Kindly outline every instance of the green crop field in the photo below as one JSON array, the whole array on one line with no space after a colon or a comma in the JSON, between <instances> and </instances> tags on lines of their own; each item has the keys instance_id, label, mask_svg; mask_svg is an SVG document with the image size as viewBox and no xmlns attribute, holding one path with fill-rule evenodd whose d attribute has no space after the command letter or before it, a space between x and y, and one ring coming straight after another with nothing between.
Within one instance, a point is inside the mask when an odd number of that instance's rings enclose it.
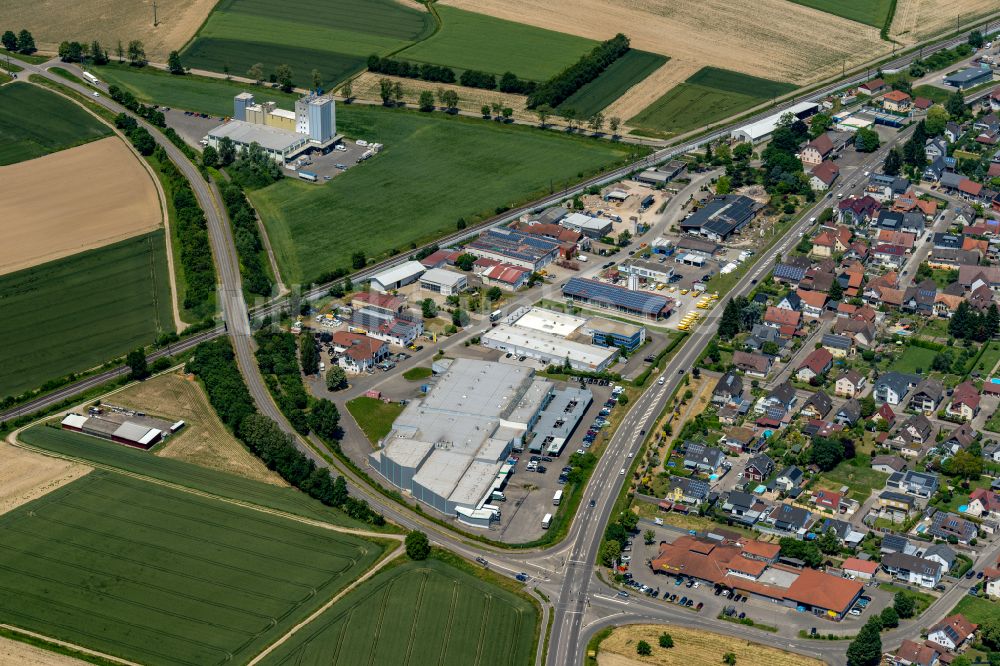
<instances>
[{"instance_id":1,"label":"green crop field","mask_svg":"<svg viewBox=\"0 0 1000 666\"><path fill-rule=\"evenodd\" d=\"M407 45L430 34L434 26L433 18L414 4L383 0L301 0L293 4L272 2L268 0L221 0L192 42L182 52L183 61L188 67L224 72L227 67L232 74L243 76L254 63L262 63L267 75L282 63L292 68L294 82L301 87L310 87L312 69L321 71L325 85L331 86L364 67L366 58L373 53L383 55Z\"/></svg>"},{"instance_id":2,"label":"green crop field","mask_svg":"<svg viewBox=\"0 0 1000 666\"><path fill-rule=\"evenodd\" d=\"M361 250L369 257L385 256L390 250L406 251L412 243L423 243L455 230L459 217L470 223L492 216L497 207L515 205L562 188L588 174L622 163L629 150L627 146L518 126L484 122L474 119L353 105L337 108L338 132L384 144L382 154L343 173L319 188L289 178L249 195L263 219L285 280L302 284L338 267L350 267L352 253Z\"/></svg>"},{"instance_id":3,"label":"green crop field","mask_svg":"<svg viewBox=\"0 0 1000 666\"><path fill-rule=\"evenodd\" d=\"M796 85L763 79L712 67L704 67L684 82L674 87L648 107L628 121L629 125L675 134L686 132L730 117L771 99L796 89Z\"/></svg>"},{"instance_id":4,"label":"green crop field","mask_svg":"<svg viewBox=\"0 0 1000 666\"><path fill-rule=\"evenodd\" d=\"M166 72L149 68L138 69L113 65L92 68L97 76L110 84L115 84L132 92L142 102L159 104L169 107L204 112L216 116L231 116L233 112L233 97L241 92L251 90L259 102L275 101L281 108L292 110L299 95L287 94L265 86L249 86L244 83L194 76L173 76Z\"/></svg>"},{"instance_id":5,"label":"green crop field","mask_svg":"<svg viewBox=\"0 0 1000 666\"><path fill-rule=\"evenodd\" d=\"M31 159L108 136L112 133L109 128L77 105L56 94L39 87L25 83L17 82L0 87L0 166Z\"/></svg>"},{"instance_id":6,"label":"green crop field","mask_svg":"<svg viewBox=\"0 0 1000 666\"><path fill-rule=\"evenodd\" d=\"M534 634L538 613L528 601L437 560L430 559L422 562L407 562L379 573L350 593L266 657L262 664L309 664L391 666L402 664L437 664L445 666L475 664L482 666L525 666L534 662Z\"/></svg>"},{"instance_id":7,"label":"green crop field","mask_svg":"<svg viewBox=\"0 0 1000 666\"><path fill-rule=\"evenodd\" d=\"M153 341L159 333L174 331L163 229L93 250L0 276L0 299L4 316L0 318L0 396L13 395L65 374L89 369Z\"/></svg>"},{"instance_id":8,"label":"green crop field","mask_svg":"<svg viewBox=\"0 0 1000 666\"><path fill-rule=\"evenodd\" d=\"M373 565L383 551L380 545L356 537L112 473L97 471L0 517L0 610L7 623L140 663L174 665L245 663Z\"/></svg>"},{"instance_id":9,"label":"green crop field","mask_svg":"<svg viewBox=\"0 0 1000 666\"><path fill-rule=\"evenodd\" d=\"M39 425L28 429L18 436L22 442L56 454L76 457L98 464L164 481L221 497L245 502L335 524L372 530L377 529L352 519L340 511L324 505L293 488L275 486L175 459L156 456L150 453L79 433Z\"/></svg>"},{"instance_id":10,"label":"green crop field","mask_svg":"<svg viewBox=\"0 0 1000 666\"><path fill-rule=\"evenodd\" d=\"M812 8L850 20L865 24L881 29L886 22L890 8L895 4L894 0L790 0L797 4Z\"/></svg>"},{"instance_id":11,"label":"green crop field","mask_svg":"<svg viewBox=\"0 0 1000 666\"><path fill-rule=\"evenodd\" d=\"M446 6L438 6L437 11L442 21L442 28L428 39L403 50L397 57L405 60L449 66L459 70L479 70L500 75L509 71L524 79L544 81L571 65L597 45L595 41L564 33L552 31Z\"/></svg>"},{"instance_id":12,"label":"green crop field","mask_svg":"<svg viewBox=\"0 0 1000 666\"><path fill-rule=\"evenodd\" d=\"M667 57L657 54L631 49L603 72L598 78L584 86L561 104L559 108L570 108L576 110L576 118L587 119L605 108L620 97L630 88L643 80L668 61Z\"/></svg>"}]
</instances>

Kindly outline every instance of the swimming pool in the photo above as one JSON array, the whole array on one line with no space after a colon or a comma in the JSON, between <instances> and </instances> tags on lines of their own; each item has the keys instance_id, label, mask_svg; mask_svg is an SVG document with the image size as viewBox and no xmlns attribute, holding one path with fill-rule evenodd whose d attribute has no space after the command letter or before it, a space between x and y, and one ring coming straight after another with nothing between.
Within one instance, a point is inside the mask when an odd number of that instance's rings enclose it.
<instances>
[{"instance_id":1,"label":"swimming pool","mask_svg":"<svg viewBox=\"0 0 1000 666\"><path fill-rule=\"evenodd\" d=\"M755 495L756 494L761 494L767 490L765 489L767 489L765 485L758 485L754 490Z\"/></svg>"},{"instance_id":2,"label":"swimming pool","mask_svg":"<svg viewBox=\"0 0 1000 666\"><path fill-rule=\"evenodd\" d=\"M996 384L1000 384L1000 378L991 378L990 381L991 383Z\"/></svg>"},{"instance_id":3,"label":"swimming pool","mask_svg":"<svg viewBox=\"0 0 1000 666\"><path fill-rule=\"evenodd\" d=\"M709 476L710 481L714 481L718 479L719 478L718 474L717 474L714 473Z\"/></svg>"},{"instance_id":4,"label":"swimming pool","mask_svg":"<svg viewBox=\"0 0 1000 666\"><path fill-rule=\"evenodd\" d=\"M773 431L771 430L766 430L762 433L765 438L769 438L773 435Z\"/></svg>"}]
</instances>

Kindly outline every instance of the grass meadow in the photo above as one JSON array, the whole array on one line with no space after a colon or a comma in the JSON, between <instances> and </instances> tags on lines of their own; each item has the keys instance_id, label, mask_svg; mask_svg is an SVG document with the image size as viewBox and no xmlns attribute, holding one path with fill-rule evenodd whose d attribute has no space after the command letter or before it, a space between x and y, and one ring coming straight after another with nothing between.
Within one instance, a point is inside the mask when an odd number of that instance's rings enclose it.
<instances>
[{"instance_id":1,"label":"grass meadow","mask_svg":"<svg viewBox=\"0 0 1000 666\"><path fill-rule=\"evenodd\" d=\"M374 564L383 551L381 545L355 537L104 471L97 471L0 517L0 607L7 623L140 663L170 665L245 663Z\"/></svg>"},{"instance_id":2,"label":"grass meadow","mask_svg":"<svg viewBox=\"0 0 1000 666\"><path fill-rule=\"evenodd\" d=\"M77 105L56 94L34 85L18 82L0 87L0 166L25 161L111 135L109 128Z\"/></svg>"},{"instance_id":3,"label":"grass meadow","mask_svg":"<svg viewBox=\"0 0 1000 666\"><path fill-rule=\"evenodd\" d=\"M534 638L538 615L531 603L515 594L495 586L432 557L422 562L407 561L382 571L350 593L266 657L262 665L309 664L391 666L402 664L439 664L445 666L475 664L482 666L526 666L534 662Z\"/></svg>"},{"instance_id":4,"label":"grass meadow","mask_svg":"<svg viewBox=\"0 0 1000 666\"><path fill-rule=\"evenodd\" d=\"M575 109L578 118L587 119L605 108L620 97L629 89L643 80L666 63L670 59L661 55L632 49L609 66L598 78L584 86L562 103L559 107Z\"/></svg>"},{"instance_id":5,"label":"grass meadow","mask_svg":"<svg viewBox=\"0 0 1000 666\"><path fill-rule=\"evenodd\" d=\"M293 488L272 485L176 459L159 456L79 433L39 425L28 429L19 435L19 439L25 443L56 454L77 457L96 464L112 467L127 473L134 473L221 497L245 502L335 524L372 530L376 529L354 520L340 511L324 505Z\"/></svg>"},{"instance_id":6,"label":"grass meadow","mask_svg":"<svg viewBox=\"0 0 1000 666\"><path fill-rule=\"evenodd\" d=\"M539 81L547 80L573 63L596 46L597 42L577 36L504 20L448 6L438 6L436 10L443 21L440 30L429 38L403 50L397 57L410 61L448 66L460 70L478 70L500 75L509 71L524 79Z\"/></svg>"},{"instance_id":7,"label":"grass meadow","mask_svg":"<svg viewBox=\"0 0 1000 666\"><path fill-rule=\"evenodd\" d=\"M928 374L931 370L932 364L937 352L931 349L911 345L906 347L902 353L889 365L889 370L903 373L918 374Z\"/></svg>"},{"instance_id":8,"label":"grass meadow","mask_svg":"<svg viewBox=\"0 0 1000 666\"><path fill-rule=\"evenodd\" d=\"M339 0L335 2L320 0L301 0L291 5L263 0L222 0L209 17L197 35L181 54L185 64L190 67L221 72L227 69L235 75L243 76L254 63L262 63L268 75L281 63L291 66L295 83L302 87L311 86L311 70L319 69L328 88L364 67L366 58L373 53L383 55L403 47L430 34L434 26L433 18L414 4L382 0Z\"/></svg>"},{"instance_id":9,"label":"grass meadow","mask_svg":"<svg viewBox=\"0 0 1000 666\"><path fill-rule=\"evenodd\" d=\"M351 253L363 250L369 258L379 258L454 231L460 217L470 224L494 215L497 208L513 206L563 188L585 176L622 163L630 148L624 145L462 117L354 105L338 107L338 131L350 137L376 141L386 146L378 156L354 167L319 187L287 178L249 196L263 219L286 283L306 283L337 267L350 267Z\"/></svg>"},{"instance_id":10,"label":"grass meadow","mask_svg":"<svg viewBox=\"0 0 1000 666\"><path fill-rule=\"evenodd\" d=\"M103 247L0 276L0 298L4 316L0 318L0 396L14 395L71 372L83 371L155 340L159 333L174 331L163 229Z\"/></svg>"},{"instance_id":11,"label":"grass meadow","mask_svg":"<svg viewBox=\"0 0 1000 666\"><path fill-rule=\"evenodd\" d=\"M886 22L891 6L895 4L893 0L790 0L797 4L819 10L837 16L881 29Z\"/></svg>"},{"instance_id":12,"label":"grass meadow","mask_svg":"<svg viewBox=\"0 0 1000 666\"><path fill-rule=\"evenodd\" d=\"M363 395L346 402L347 409L370 441L374 444L384 437L391 431L393 422L403 411L404 407L396 402L386 403L380 400ZM411 370L420 370L423 368L414 368Z\"/></svg>"},{"instance_id":13,"label":"grass meadow","mask_svg":"<svg viewBox=\"0 0 1000 666\"><path fill-rule=\"evenodd\" d=\"M733 116L778 96L796 89L795 85L755 77L712 67L705 67L669 91L648 107L628 121L628 125L674 134L686 132Z\"/></svg>"}]
</instances>

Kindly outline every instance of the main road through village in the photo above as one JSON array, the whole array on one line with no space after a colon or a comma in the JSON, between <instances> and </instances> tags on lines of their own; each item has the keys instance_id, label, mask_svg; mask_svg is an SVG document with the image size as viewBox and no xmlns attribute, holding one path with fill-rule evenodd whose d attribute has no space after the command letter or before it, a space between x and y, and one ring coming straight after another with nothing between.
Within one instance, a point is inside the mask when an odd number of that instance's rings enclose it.
<instances>
[{"instance_id":1,"label":"main road through village","mask_svg":"<svg viewBox=\"0 0 1000 666\"><path fill-rule=\"evenodd\" d=\"M219 276L219 300L226 326L197 336L200 341L226 332L232 340L241 372L260 411L276 421L295 438L297 446L318 465L333 467L349 481L351 492L367 500L388 519L407 528L426 531L435 543L469 558L486 556L493 568L508 572L527 571L532 577L531 585L554 592L552 605L543 604L542 635L550 614L554 614L547 663L552 666L582 663L588 638L605 626L637 621L675 623L722 632L764 642L805 655L818 656L833 664L843 663L846 641L804 641L760 632L643 598L615 599L613 590L595 576L594 565L605 527L626 476L615 471L629 466L629 455L638 453L644 438L641 433L653 424L684 377L715 333L718 315L731 297L746 294L752 285L769 271L774 259L790 249L811 226L809 220L829 203L822 200L803 214L799 221L742 277L707 318L685 342L663 370L664 384L654 384L636 400L599 460L565 539L552 547L523 551L503 550L468 540L382 496L341 462L327 463L324 444L311 437L308 442L299 437L272 401L254 359L248 311L242 292L238 259L229 224L217 189L205 180L185 155L155 128L138 118L188 179L206 216L211 244ZM730 126L713 132L689 144L661 149L627 166L472 229L439 242L455 242L479 233L485 226L504 224L531 208L553 204L593 184L611 183L634 171L684 153L729 134ZM890 645L943 616L964 592L959 584L942 597L916 622L905 623L884 637ZM56 81L115 113L128 112L104 94L96 98L89 88L68 81L38 66L11 58L24 70L18 76L34 74ZM817 100L834 90L866 80L863 74L835 83L784 104ZM888 149L907 135L905 131L867 159L860 169L872 170L883 159ZM965 34L924 49L924 54L965 42ZM258 315L277 313L285 304L279 300L254 311ZM885 64L884 68L905 67L917 56L911 54ZM977 566L994 559L1000 547L995 547L977 557ZM329 286L321 284L303 295L311 299L325 293ZM855 176L854 181L839 191L844 194L862 187L862 178ZM359 280L392 263L386 262L353 277ZM52 403L43 399L31 405L38 410ZM60 393L59 401L74 394L67 390ZM746 122L772 114L774 109ZM539 644L538 663L543 659Z\"/></svg>"}]
</instances>

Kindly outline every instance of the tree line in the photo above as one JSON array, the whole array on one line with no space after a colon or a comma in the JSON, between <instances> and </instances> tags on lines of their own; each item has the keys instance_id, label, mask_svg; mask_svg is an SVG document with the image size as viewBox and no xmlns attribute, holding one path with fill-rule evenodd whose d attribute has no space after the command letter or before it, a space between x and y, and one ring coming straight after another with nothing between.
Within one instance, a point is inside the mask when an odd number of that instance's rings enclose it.
<instances>
[{"instance_id":1,"label":"tree line","mask_svg":"<svg viewBox=\"0 0 1000 666\"><path fill-rule=\"evenodd\" d=\"M451 67L437 65L413 63L388 57L381 57L374 54L368 57L367 66L368 70L375 73L449 84L458 83L463 86L519 94L529 94L536 89L536 82L521 79L511 72L505 72L499 79L492 73L472 69L463 71L459 77Z\"/></svg>"},{"instance_id":2,"label":"tree line","mask_svg":"<svg viewBox=\"0 0 1000 666\"><path fill-rule=\"evenodd\" d=\"M976 342L983 342L993 339L1000 331L1000 312L995 302L991 304L985 312L977 311L966 301L961 301L955 313L949 321L949 334L955 338L972 340Z\"/></svg>"},{"instance_id":3,"label":"tree line","mask_svg":"<svg viewBox=\"0 0 1000 666\"><path fill-rule=\"evenodd\" d=\"M231 182L221 182L220 191L232 225L235 245L240 259L244 288L251 293L269 297L272 291L273 284L265 268L262 258L263 245L260 236L255 212L240 186Z\"/></svg>"},{"instance_id":4,"label":"tree line","mask_svg":"<svg viewBox=\"0 0 1000 666\"><path fill-rule=\"evenodd\" d=\"M234 352L228 339L220 338L199 345L186 369L199 377L204 384L211 403L222 420L255 455L292 485L329 506L340 508L353 518L375 525L383 525L385 521L382 515L372 510L367 502L349 497L343 476L333 477L327 469L318 467L298 449L289 435L283 432L273 420L257 413L252 399L236 364ZM336 406L329 404L335 415Z\"/></svg>"},{"instance_id":5,"label":"tree line","mask_svg":"<svg viewBox=\"0 0 1000 666\"><path fill-rule=\"evenodd\" d=\"M295 334L270 328L263 328L253 335L258 347L256 354L257 361L266 383L274 398L276 403L292 425L300 434L307 435L311 430L306 410L310 402L300 375Z\"/></svg>"},{"instance_id":6,"label":"tree line","mask_svg":"<svg viewBox=\"0 0 1000 666\"><path fill-rule=\"evenodd\" d=\"M536 88L528 97L528 108L533 109L543 104L555 108L585 85L595 79L610 65L630 50L629 38L620 33L614 37L600 44L589 53L583 56L575 63Z\"/></svg>"},{"instance_id":7,"label":"tree line","mask_svg":"<svg viewBox=\"0 0 1000 666\"><path fill-rule=\"evenodd\" d=\"M162 128L166 126L164 114L152 106L147 106L139 102L131 92L123 89L116 85L111 85L108 90L108 94L113 100L142 118L151 124Z\"/></svg>"},{"instance_id":8,"label":"tree line","mask_svg":"<svg viewBox=\"0 0 1000 666\"><path fill-rule=\"evenodd\" d=\"M0 37L0 42L7 51L29 55L33 53L37 50L32 34L26 29L22 29L17 35L11 30L6 30Z\"/></svg>"}]
</instances>

